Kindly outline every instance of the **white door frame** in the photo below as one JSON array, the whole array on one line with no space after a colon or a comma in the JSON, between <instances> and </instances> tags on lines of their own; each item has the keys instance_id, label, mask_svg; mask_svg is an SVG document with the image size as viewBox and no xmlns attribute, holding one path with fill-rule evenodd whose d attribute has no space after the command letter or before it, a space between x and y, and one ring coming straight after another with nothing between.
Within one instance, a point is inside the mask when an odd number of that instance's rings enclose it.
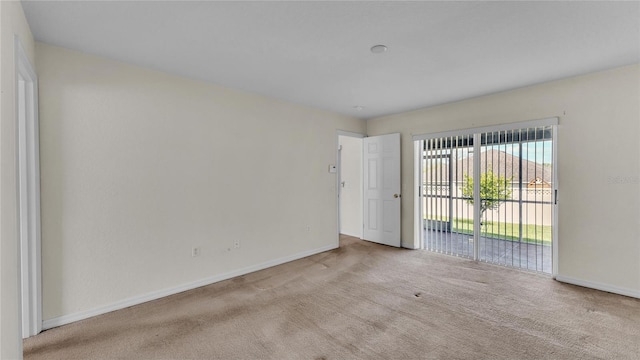
<instances>
[{"instance_id":1,"label":"white door frame","mask_svg":"<svg viewBox=\"0 0 640 360\"><path fill-rule=\"evenodd\" d=\"M37 85L37 77L33 67L29 60L18 36L14 37L15 47L16 81L15 85L16 91L17 160L18 208L18 237L20 253L19 262L19 269L21 289L20 293L21 315L21 330L23 338L38 334L42 329L41 262L40 186L39 157L39 135Z\"/></svg>"},{"instance_id":2,"label":"white door frame","mask_svg":"<svg viewBox=\"0 0 640 360\"><path fill-rule=\"evenodd\" d=\"M341 168L341 159L339 139L340 136L345 136L358 138L362 139L368 136L360 133L338 130L336 132L336 166L337 170L336 179L336 191L337 213L337 226L336 243L336 247L339 247L339 239L341 226L340 221L341 212L340 211L340 196Z\"/></svg>"},{"instance_id":3,"label":"white door frame","mask_svg":"<svg viewBox=\"0 0 640 360\"><path fill-rule=\"evenodd\" d=\"M422 182L422 175L423 171L422 160L424 152L421 146L422 142L414 140L414 183L417 187L414 197L414 236L412 249L419 249L424 247L423 230L423 219L422 196L423 187Z\"/></svg>"}]
</instances>

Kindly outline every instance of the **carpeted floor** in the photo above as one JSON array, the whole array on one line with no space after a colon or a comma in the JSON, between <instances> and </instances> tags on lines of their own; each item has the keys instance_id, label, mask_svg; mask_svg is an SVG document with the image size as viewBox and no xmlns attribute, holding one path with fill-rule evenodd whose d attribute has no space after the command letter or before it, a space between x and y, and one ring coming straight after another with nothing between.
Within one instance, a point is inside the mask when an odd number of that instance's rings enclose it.
<instances>
[{"instance_id":1,"label":"carpeted floor","mask_svg":"<svg viewBox=\"0 0 640 360\"><path fill-rule=\"evenodd\" d=\"M396 249L342 236L340 248L269 269L50 330L24 341L24 355L27 360L42 359L640 359L640 300L559 283L547 277L427 252Z\"/></svg>"}]
</instances>

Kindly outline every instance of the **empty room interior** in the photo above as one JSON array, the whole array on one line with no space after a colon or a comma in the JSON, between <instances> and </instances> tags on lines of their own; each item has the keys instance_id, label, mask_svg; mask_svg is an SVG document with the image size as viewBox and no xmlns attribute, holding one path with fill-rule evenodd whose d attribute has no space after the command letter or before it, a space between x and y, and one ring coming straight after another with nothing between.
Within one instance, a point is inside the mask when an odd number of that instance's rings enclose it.
<instances>
[{"instance_id":1,"label":"empty room interior","mask_svg":"<svg viewBox=\"0 0 640 360\"><path fill-rule=\"evenodd\" d=\"M0 164L0 359L640 359L640 2L579 2L228 1L0 1Z\"/></svg>"}]
</instances>

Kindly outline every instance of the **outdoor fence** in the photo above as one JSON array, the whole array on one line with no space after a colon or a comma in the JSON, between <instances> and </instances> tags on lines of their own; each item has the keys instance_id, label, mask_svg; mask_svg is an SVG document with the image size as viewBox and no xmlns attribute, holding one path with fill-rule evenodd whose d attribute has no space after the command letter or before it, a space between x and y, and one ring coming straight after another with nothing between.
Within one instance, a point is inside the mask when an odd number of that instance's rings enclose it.
<instances>
[{"instance_id":1,"label":"outdoor fence","mask_svg":"<svg viewBox=\"0 0 640 360\"><path fill-rule=\"evenodd\" d=\"M504 223L513 223L534 224L546 226L551 226L553 222L553 190L549 188L531 188L523 187L522 192L519 187L511 187L512 193L510 198L504 200L497 209L488 210L484 213L483 220L488 222L497 221ZM426 219L436 220L447 220L442 218L442 214L449 214L451 202L454 217L469 220L473 219L473 207L462 194L462 185L454 186L452 195L448 185L432 184L424 184L422 194L430 194L424 197L424 213ZM440 217L439 219L435 218L436 214ZM453 202L448 198L452 196ZM522 198L523 203L519 204Z\"/></svg>"}]
</instances>

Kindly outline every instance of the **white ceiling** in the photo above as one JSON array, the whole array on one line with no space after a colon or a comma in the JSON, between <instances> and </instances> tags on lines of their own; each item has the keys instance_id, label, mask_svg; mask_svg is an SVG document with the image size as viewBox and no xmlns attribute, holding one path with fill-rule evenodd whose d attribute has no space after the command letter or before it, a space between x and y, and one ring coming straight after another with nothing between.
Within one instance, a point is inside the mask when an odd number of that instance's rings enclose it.
<instances>
[{"instance_id":1,"label":"white ceiling","mask_svg":"<svg viewBox=\"0 0 640 360\"><path fill-rule=\"evenodd\" d=\"M22 1L32 32L37 40L175 74L363 118L369 118L468 98L623 65L640 62L640 2L364 2L358 1L326 2L168 2L164 1L118 2ZM388 45L388 52L374 55L368 50L375 44Z\"/></svg>"}]
</instances>

